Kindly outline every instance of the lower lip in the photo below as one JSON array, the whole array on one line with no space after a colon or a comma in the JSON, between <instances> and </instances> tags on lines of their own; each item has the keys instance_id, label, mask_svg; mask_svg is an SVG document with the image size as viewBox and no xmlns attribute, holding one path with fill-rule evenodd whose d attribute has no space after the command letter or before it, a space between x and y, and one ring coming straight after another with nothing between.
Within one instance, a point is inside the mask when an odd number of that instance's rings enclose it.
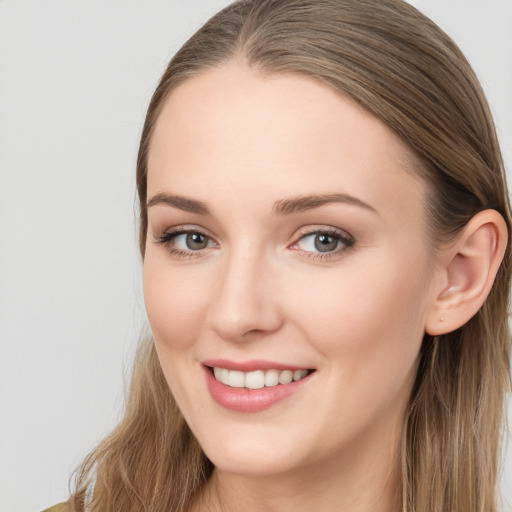
<instances>
[{"instance_id":1,"label":"lower lip","mask_svg":"<svg viewBox=\"0 0 512 512\"><path fill-rule=\"evenodd\" d=\"M204 367L208 388L213 398L218 404L227 409L242 412L258 412L267 409L298 391L304 384L310 380L311 374L298 381L295 381L288 384L279 384L275 386L265 387L260 389L236 388L228 386L216 380L210 368Z\"/></svg>"}]
</instances>

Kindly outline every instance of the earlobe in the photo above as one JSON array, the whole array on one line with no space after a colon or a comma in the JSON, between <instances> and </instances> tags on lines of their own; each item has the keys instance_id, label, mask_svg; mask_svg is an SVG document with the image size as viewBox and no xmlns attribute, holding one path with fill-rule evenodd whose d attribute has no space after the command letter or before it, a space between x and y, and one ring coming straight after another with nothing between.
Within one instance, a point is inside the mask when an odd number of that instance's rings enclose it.
<instances>
[{"instance_id":1,"label":"earlobe","mask_svg":"<svg viewBox=\"0 0 512 512\"><path fill-rule=\"evenodd\" d=\"M496 210L484 210L473 217L468 223L455 243L443 250L442 276L440 289L435 292L435 299L428 314L425 328L427 333L433 336L437 336L451 332L459 328L475 315L485 301L490 291L504 255L508 239L508 232L506 224L502 216Z\"/></svg>"}]
</instances>

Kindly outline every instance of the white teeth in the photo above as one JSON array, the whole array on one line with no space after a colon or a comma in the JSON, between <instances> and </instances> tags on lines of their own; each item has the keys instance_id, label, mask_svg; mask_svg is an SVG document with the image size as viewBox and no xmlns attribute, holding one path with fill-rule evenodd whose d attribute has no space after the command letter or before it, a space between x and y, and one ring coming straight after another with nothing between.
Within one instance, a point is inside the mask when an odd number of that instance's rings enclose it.
<instances>
[{"instance_id":1,"label":"white teeth","mask_svg":"<svg viewBox=\"0 0 512 512\"><path fill-rule=\"evenodd\" d=\"M262 389L265 385L265 377L263 371L257 370L258 371L249 372L245 374L245 387L252 389Z\"/></svg>"},{"instance_id":2,"label":"white teeth","mask_svg":"<svg viewBox=\"0 0 512 512\"><path fill-rule=\"evenodd\" d=\"M245 386L245 376L244 372L238 371L229 371L228 380L228 385L232 387L241 388Z\"/></svg>"},{"instance_id":3,"label":"white teeth","mask_svg":"<svg viewBox=\"0 0 512 512\"><path fill-rule=\"evenodd\" d=\"M282 384L288 384L292 382L293 378L293 372L289 370L282 371L279 377L279 383Z\"/></svg>"},{"instance_id":4,"label":"white teeth","mask_svg":"<svg viewBox=\"0 0 512 512\"><path fill-rule=\"evenodd\" d=\"M220 374L221 378L219 380L226 383L229 381L229 370L224 368L220 368Z\"/></svg>"},{"instance_id":5,"label":"white teeth","mask_svg":"<svg viewBox=\"0 0 512 512\"><path fill-rule=\"evenodd\" d=\"M307 376L309 372L304 369L292 371L290 370L282 370L272 369L264 371L260 370L249 372L236 371L218 367L214 367L213 372L216 379L226 385L237 388L245 387L249 389L260 389L264 387L271 387L280 384L288 384L293 381L297 381Z\"/></svg>"},{"instance_id":6,"label":"white teeth","mask_svg":"<svg viewBox=\"0 0 512 512\"><path fill-rule=\"evenodd\" d=\"M272 370L267 370L265 373L265 386L269 387L277 385L279 382L279 372L280 371L271 369Z\"/></svg>"},{"instance_id":7,"label":"white teeth","mask_svg":"<svg viewBox=\"0 0 512 512\"><path fill-rule=\"evenodd\" d=\"M303 378L307 375L307 370L295 370L293 374L293 380L296 381L297 381Z\"/></svg>"}]
</instances>

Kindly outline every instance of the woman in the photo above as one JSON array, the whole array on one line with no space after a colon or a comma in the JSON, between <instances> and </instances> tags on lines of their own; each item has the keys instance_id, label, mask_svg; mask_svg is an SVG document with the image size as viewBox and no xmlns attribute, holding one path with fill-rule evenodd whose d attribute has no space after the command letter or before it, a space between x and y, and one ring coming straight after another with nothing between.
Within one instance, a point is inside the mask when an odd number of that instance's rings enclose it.
<instances>
[{"instance_id":1,"label":"woman","mask_svg":"<svg viewBox=\"0 0 512 512\"><path fill-rule=\"evenodd\" d=\"M489 109L473 71L452 41L431 22L406 3L395 0L266 0L235 2L203 26L172 59L149 105L138 157L137 180L141 211L140 249L144 259L145 301L153 336L141 345L135 366L128 405L122 422L83 464L68 509L180 511L260 510L485 511L496 510L496 477L504 394L510 387L509 363L510 337L507 321L510 274L510 211L502 161Z\"/></svg>"}]
</instances>

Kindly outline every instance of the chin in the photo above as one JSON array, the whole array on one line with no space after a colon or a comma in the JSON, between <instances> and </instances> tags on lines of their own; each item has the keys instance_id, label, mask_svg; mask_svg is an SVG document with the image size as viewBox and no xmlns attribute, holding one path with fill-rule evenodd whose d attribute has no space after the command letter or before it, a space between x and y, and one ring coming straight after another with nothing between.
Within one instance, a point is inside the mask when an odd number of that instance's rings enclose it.
<instances>
[{"instance_id":1,"label":"chin","mask_svg":"<svg viewBox=\"0 0 512 512\"><path fill-rule=\"evenodd\" d=\"M291 443L294 449L281 439L270 436L262 438L240 433L232 433L205 440L199 439L200 445L207 456L218 470L230 473L248 476L267 476L285 473L301 463L297 448L301 444Z\"/></svg>"},{"instance_id":2,"label":"chin","mask_svg":"<svg viewBox=\"0 0 512 512\"><path fill-rule=\"evenodd\" d=\"M290 464L287 458L276 457L273 453L260 453L256 456L243 456L239 453L216 453L211 457L207 455L217 469L223 472L242 476L259 477L265 477L279 475L289 472L294 466Z\"/></svg>"}]
</instances>

